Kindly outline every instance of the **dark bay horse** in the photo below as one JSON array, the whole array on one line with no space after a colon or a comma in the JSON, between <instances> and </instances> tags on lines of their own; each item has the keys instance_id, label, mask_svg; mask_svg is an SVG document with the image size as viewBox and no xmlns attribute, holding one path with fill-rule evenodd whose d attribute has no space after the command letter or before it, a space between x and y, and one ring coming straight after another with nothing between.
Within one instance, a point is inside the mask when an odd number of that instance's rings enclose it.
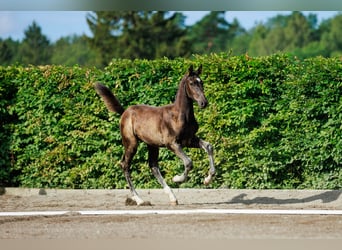
<instances>
[{"instance_id":1,"label":"dark bay horse","mask_svg":"<svg viewBox=\"0 0 342 250\"><path fill-rule=\"evenodd\" d=\"M125 110L117 99L107 87L99 83L94 84L95 90L102 98L108 110L117 113L121 115L120 128L124 149L124 153L121 161L121 165L132 195L132 199L139 205L143 205L144 201L138 195L131 180L130 167L133 157L136 153L139 141L146 142L148 149L148 161L152 172L162 186L164 190L169 196L171 204L178 204L176 197L161 175L158 164L159 147L166 147L176 154L184 162L185 170L181 175L174 176L173 181L179 183L186 181L188 174L192 167L192 160L183 152L182 147L201 148L205 150L209 157L210 170L208 175L204 180L204 184L209 184L215 172L213 153L213 148L209 143L197 137L198 124L194 116L193 101L196 101L200 108L204 108L209 104L204 94L203 83L200 77L202 65L195 71L191 65L188 71L183 77L180 82L174 103L168 105L157 107L145 105L137 105L131 106Z\"/></svg>"}]
</instances>

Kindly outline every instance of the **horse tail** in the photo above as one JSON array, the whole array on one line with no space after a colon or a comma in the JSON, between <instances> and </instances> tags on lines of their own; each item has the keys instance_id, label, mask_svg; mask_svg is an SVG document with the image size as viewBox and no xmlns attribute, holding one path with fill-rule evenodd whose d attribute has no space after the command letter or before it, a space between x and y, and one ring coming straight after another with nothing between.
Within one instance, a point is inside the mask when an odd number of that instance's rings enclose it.
<instances>
[{"instance_id":1,"label":"horse tail","mask_svg":"<svg viewBox=\"0 0 342 250\"><path fill-rule=\"evenodd\" d=\"M114 95L109 88L98 82L97 81L94 85L94 87L98 95L101 96L102 100L104 101L105 105L109 111L118 113L118 114L122 115L122 114L125 110L118 100Z\"/></svg>"}]
</instances>

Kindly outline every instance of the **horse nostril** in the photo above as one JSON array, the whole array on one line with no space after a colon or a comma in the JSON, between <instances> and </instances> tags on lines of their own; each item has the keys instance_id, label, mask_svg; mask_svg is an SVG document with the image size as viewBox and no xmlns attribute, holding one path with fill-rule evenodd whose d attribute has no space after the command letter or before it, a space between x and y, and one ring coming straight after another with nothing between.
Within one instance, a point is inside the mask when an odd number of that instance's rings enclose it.
<instances>
[{"instance_id":1,"label":"horse nostril","mask_svg":"<svg viewBox=\"0 0 342 250\"><path fill-rule=\"evenodd\" d=\"M201 109L202 108L205 108L208 104L208 102L206 101L202 101L200 104Z\"/></svg>"}]
</instances>

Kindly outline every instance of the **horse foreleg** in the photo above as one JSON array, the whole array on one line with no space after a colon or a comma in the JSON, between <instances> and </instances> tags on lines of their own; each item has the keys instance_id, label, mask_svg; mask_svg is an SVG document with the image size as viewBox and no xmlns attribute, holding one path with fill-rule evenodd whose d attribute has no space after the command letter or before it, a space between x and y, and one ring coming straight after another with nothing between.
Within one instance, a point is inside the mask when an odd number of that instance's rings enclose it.
<instances>
[{"instance_id":1,"label":"horse foreleg","mask_svg":"<svg viewBox=\"0 0 342 250\"><path fill-rule=\"evenodd\" d=\"M188 174L192 168L192 162L190 158L185 154L182 148L179 144L175 143L169 146L170 151L171 150L183 161L184 167L185 168L183 174L174 176L173 178L173 182L177 183L181 183L186 181Z\"/></svg>"},{"instance_id":2,"label":"horse foreleg","mask_svg":"<svg viewBox=\"0 0 342 250\"><path fill-rule=\"evenodd\" d=\"M171 189L167 184L161 174L160 171L158 164L159 148L157 147L148 146L149 152L149 165L153 174L157 179L160 184L161 184L163 188L165 193L168 194L170 201L171 204L173 205L177 205L178 203L177 199Z\"/></svg>"},{"instance_id":3,"label":"horse foreleg","mask_svg":"<svg viewBox=\"0 0 342 250\"><path fill-rule=\"evenodd\" d=\"M204 184L207 185L211 182L212 179L215 174L216 171L215 168L213 153L213 148L211 144L201 139L200 138L198 144L200 145L198 146L204 149L208 155L209 159L209 163L210 167L208 175L204 180Z\"/></svg>"}]
</instances>

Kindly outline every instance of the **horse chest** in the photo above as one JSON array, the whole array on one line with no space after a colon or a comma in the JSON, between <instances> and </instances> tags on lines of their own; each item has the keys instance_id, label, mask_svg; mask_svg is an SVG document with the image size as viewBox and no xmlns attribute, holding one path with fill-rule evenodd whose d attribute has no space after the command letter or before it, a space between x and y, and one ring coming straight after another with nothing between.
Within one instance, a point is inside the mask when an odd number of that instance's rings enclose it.
<instances>
[{"instance_id":1,"label":"horse chest","mask_svg":"<svg viewBox=\"0 0 342 250\"><path fill-rule=\"evenodd\" d=\"M198 130L198 124L196 120L194 119L187 121L182 124L177 132L178 132L176 137L177 141L181 142L191 140L195 135ZM185 143L180 143L183 144Z\"/></svg>"}]
</instances>

